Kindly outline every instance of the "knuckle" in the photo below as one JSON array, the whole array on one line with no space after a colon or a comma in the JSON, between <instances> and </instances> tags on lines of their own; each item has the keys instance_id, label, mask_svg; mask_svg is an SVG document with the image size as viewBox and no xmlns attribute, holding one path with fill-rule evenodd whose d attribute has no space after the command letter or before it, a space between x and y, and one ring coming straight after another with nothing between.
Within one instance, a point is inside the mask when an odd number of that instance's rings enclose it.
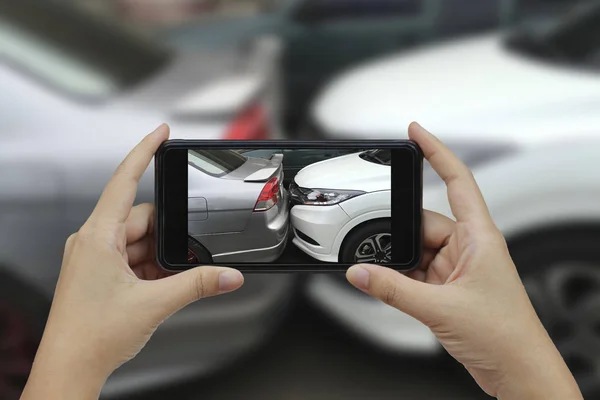
<instances>
[{"instance_id":1,"label":"knuckle","mask_svg":"<svg viewBox=\"0 0 600 400\"><path fill-rule=\"evenodd\" d=\"M69 246L73 244L77 238L77 233L73 233L67 238L66 245Z\"/></svg>"},{"instance_id":2,"label":"knuckle","mask_svg":"<svg viewBox=\"0 0 600 400\"><path fill-rule=\"evenodd\" d=\"M133 207L135 208L142 214L153 215L155 210L155 208L153 204L149 203L144 203Z\"/></svg>"},{"instance_id":3,"label":"knuckle","mask_svg":"<svg viewBox=\"0 0 600 400\"><path fill-rule=\"evenodd\" d=\"M399 292L395 284L387 283L383 288L381 294L381 300L386 304L391 306L395 306L399 301Z\"/></svg>"},{"instance_id":4,"label":"knuckle","mask_svg":"<svg viewBox=\"0 0 600 400\"><path fill-rule=\"evenodd\" d=\"M460 179L460 174L458 171L454 170L449 172L442 178L447 186L449 186Z\"/></svg>"},{"instance_id":5,"label":"knuckle","mask_svg":"<svg viewBox=\"0 0 600 400\"><path fill-rule=\"evenodd\" d=\"M77 233L72 233L67 239L65 243L65 252L69 253L75 244L78 236L77 237Z\"/></svg>"},{"instance_id":6,"label":"knuckle","mask_svg":"<svg viewBox=\"0 0 600 400\"><path fill-rule=\"evenodd\" d=\"M203 273L199 273L192 281L192 295L193 295L195 299L201 299L205 297L207 295L206 290L206 281L205 277Z\"/></svg>"},{"instance_id":7,"label":"knuckle","mask_svg":"<svg viewBox=\"0 0 600 400\"><path fill-rule=\"evenodd\" d=\"M496 244L505 244L506 241L502 233L495 225L491 220L486 226L481 229L485 231L481 236L488 242Z\"/></svg>"},{"instance_id":8,"label":"knuckle","mask_svg":"<svg viewBox=\"0 0 600 400\"><path fill-rule=\"evenodd\" d=\"M123 190L127 190L127 188L137 188L139 183L139 179L130 172L124 172L120 175L115 183L115 187L117 187L119 192L122 192Z\"/></svg>"},{"instance_id":9,"label":"knuckle","mask_svg":"<svg viewBox=\"0 0 600 400\"><path fill-rule=\"evenodd\" d=\"M508 243L505 237L499 229L495 228L493 234L493 242L498 246L503 249L508 249Z\"/></svg>"},{"instance_id":10,"label":"knuckle","mask_svg":"<svg viewBox=\"0 0 600 400\"><path fill-rule=\"evenodd\" d=\"M103 230L100 224L93 220L85 223L79 230L76 235L77 237L77 241L83 243L89 243L98 242L102 239L104 239L104 235L102 235Z\"/></svg>"},{"instance_id":11,"label":"knuckle","mask_svg":"<svg viewBox=\"0 0 600 400\"><path fill-rule=\"evenodd\" d=\"M93 224L91 224L85 223L79 230L76 234L77 240L79 240L84 242L89 241L94 237L94 229Z\"/></svg>"}]
</instances>

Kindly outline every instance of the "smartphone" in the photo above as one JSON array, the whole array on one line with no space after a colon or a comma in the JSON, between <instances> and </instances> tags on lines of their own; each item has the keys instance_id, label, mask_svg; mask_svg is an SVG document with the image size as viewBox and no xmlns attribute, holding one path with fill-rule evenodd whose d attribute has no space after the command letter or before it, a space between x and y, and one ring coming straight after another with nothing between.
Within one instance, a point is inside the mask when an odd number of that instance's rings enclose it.
<instances>
[{"instance_id":1,"label":"smartphone","mask_svg":"<svg viewBox=\"0 0 600 400\"><path fill-rule=\"evenodd\" d=\"M245 272L328 272L343 271L357 263L381 264L397 270L408 271L417 267L421 259L423 154L416 143L407 141L202 141L172 140L164 143L157 152L155 160L156 200L156 250L158 263L167 271L181 271L200 265L217 265L234 267Z\"/></svg>"}]
</instances>

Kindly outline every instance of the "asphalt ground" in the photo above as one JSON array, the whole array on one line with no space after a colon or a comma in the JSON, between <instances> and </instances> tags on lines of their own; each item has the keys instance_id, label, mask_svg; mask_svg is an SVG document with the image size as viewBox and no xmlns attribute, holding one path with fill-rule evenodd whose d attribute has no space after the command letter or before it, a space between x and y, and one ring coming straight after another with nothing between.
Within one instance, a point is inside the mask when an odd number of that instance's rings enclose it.
<instances>
[{"instance_id":1,"label":"asphalt ground","mask_svg":"<svg viewBox=\"0 0 600 400\"><path fill-rule=\"evenodd\" d=\"M292 242L294 236L290 226L290 233L286 247L282 255L276 262L279 263L288 263L293 264L297 263L302 264L314 264L319 262L314 259L295 246Z\"/></svg>"}]
</instances>

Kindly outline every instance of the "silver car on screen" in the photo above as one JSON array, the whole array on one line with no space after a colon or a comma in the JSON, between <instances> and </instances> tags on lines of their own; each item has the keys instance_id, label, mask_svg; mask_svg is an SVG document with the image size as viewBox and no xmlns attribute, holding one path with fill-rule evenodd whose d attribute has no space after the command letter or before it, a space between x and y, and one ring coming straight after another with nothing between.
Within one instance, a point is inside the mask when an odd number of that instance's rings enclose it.
<instances>
[{"instance_id":1,"label":"silver car on screen","mask_svg":"<svg viewBox=\"0 0 600 400\"><path fill-rule=\"evenodd\" d=\"M289 231L289 196L283 185L283 154L274 154L269 159L247 157L234 150L201 149L188 151L188 262L193 263L265 263L277 260L286 248Z\"/></svg>"}]
</instances>

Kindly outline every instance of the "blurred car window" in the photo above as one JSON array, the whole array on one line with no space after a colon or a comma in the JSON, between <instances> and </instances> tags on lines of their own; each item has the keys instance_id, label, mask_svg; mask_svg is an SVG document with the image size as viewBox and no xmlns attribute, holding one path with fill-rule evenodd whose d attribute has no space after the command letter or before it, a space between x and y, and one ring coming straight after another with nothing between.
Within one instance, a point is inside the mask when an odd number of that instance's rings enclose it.
<instances>
[{"instance_id":1,"label":"blurred car window","mask_svg":"<svg viewBox=\"0 0 600 400\"><path fill-rule=\"evenodd\" d=\"M67 91L79 93L86 96L101 95L113 92L115 88L115 82L107 76L83 64L76 58L48 46L42 41L26 32L15 29L8 24L2 23L0 27L0 48L3 57L7 57L10 62L47 81L51 81L54 86L59 86Z\"/></svg>"},{"instance_id":2,"label":"blurred car window","mask_svg":"<svg viewBox=\"0 0 600 400\"><path fill-rule=\"evenodd\" d=\"M503 0L488 0L484 1L478 0L445 0L440 2L441 7L439 28L441 33L450 34L455 34L493 27L499 25L501 21L501 8L504 2Z\"/></svg>"},{"instance_id":3,"label":"blurred car window","mask_svg":"<svg viewBox=\"0 0 600 400\"><path fill-rule=\"evenodd\" d=\"M189 163L193 166L205 173L214 177L222 177L236 170L246 162L248 158L234 151L228 150L216 150L213 149L202 151L203 150L189 151Z\"/></svg>"},{"instance_id":4,"label":"blurred car window","mask_svg":"<svg viewBox=\"0 0 600 400\"><path fill-rule=\"evenodd\" d=\"M558 62L574 63L584 65L597 66L600 49L600 2L584 4L574 9L563 18L537 21L524 26L506 39L507 47L527 55Z\"/></svg>"},{"instance_id":5,"label":"blurred car window","mask_svg":"<svg viewBox=\"0 0 600 400\"><path fill-rule=\"evenodd\" d=\"M517 3L519 11L524 13L534 11L532 12L538 11L541 9L555 6L560 8L566 4L571 5L576 2L572 0L518 0Z\"/></svg>"},{"instance_id":6,"label":"blurred car window","mask_svg":"<svg viewBox=\"0 0 600 400\"><path fill-rule=\"evenodd\" d=\"M300 13L307 19L311 18L316 20L335 19L351 17L354 18L368 18L376 16L378 17L392 15L407 15L418 14L421 10L422 0L307 0L301 8Z\"/></svg>"},{"instance_id":7,"label":"blurred car window","mask_svg":"<svg viewBox=\"0 0 600 400\"><path fill-rule=\"evenodd\" d=\"M20 70L32 74L54 88L80 96L101 98L128 87L134 86L160 70L170 59L170 52L144 40L119 27L94 18L67 5L51 1L29 0L0 0L0 52L3 58Z\"/></svg>"},{"instance_id":8,"label":"blurred car window","mask_svg":"<svg viewBox=\"0 0 600 400\"><path fill-rule=\"evenodd\" d=\"M563 24L559 24L556 28L549 31L547 37L547 42L554 48L567 57L572 61L580 62L585 61L591 56L597 55L600 50L600 4L597 4L593 7L587 7L576 10L573 14L573 18L567 18Z\"/></svg>"}]
</instances>

